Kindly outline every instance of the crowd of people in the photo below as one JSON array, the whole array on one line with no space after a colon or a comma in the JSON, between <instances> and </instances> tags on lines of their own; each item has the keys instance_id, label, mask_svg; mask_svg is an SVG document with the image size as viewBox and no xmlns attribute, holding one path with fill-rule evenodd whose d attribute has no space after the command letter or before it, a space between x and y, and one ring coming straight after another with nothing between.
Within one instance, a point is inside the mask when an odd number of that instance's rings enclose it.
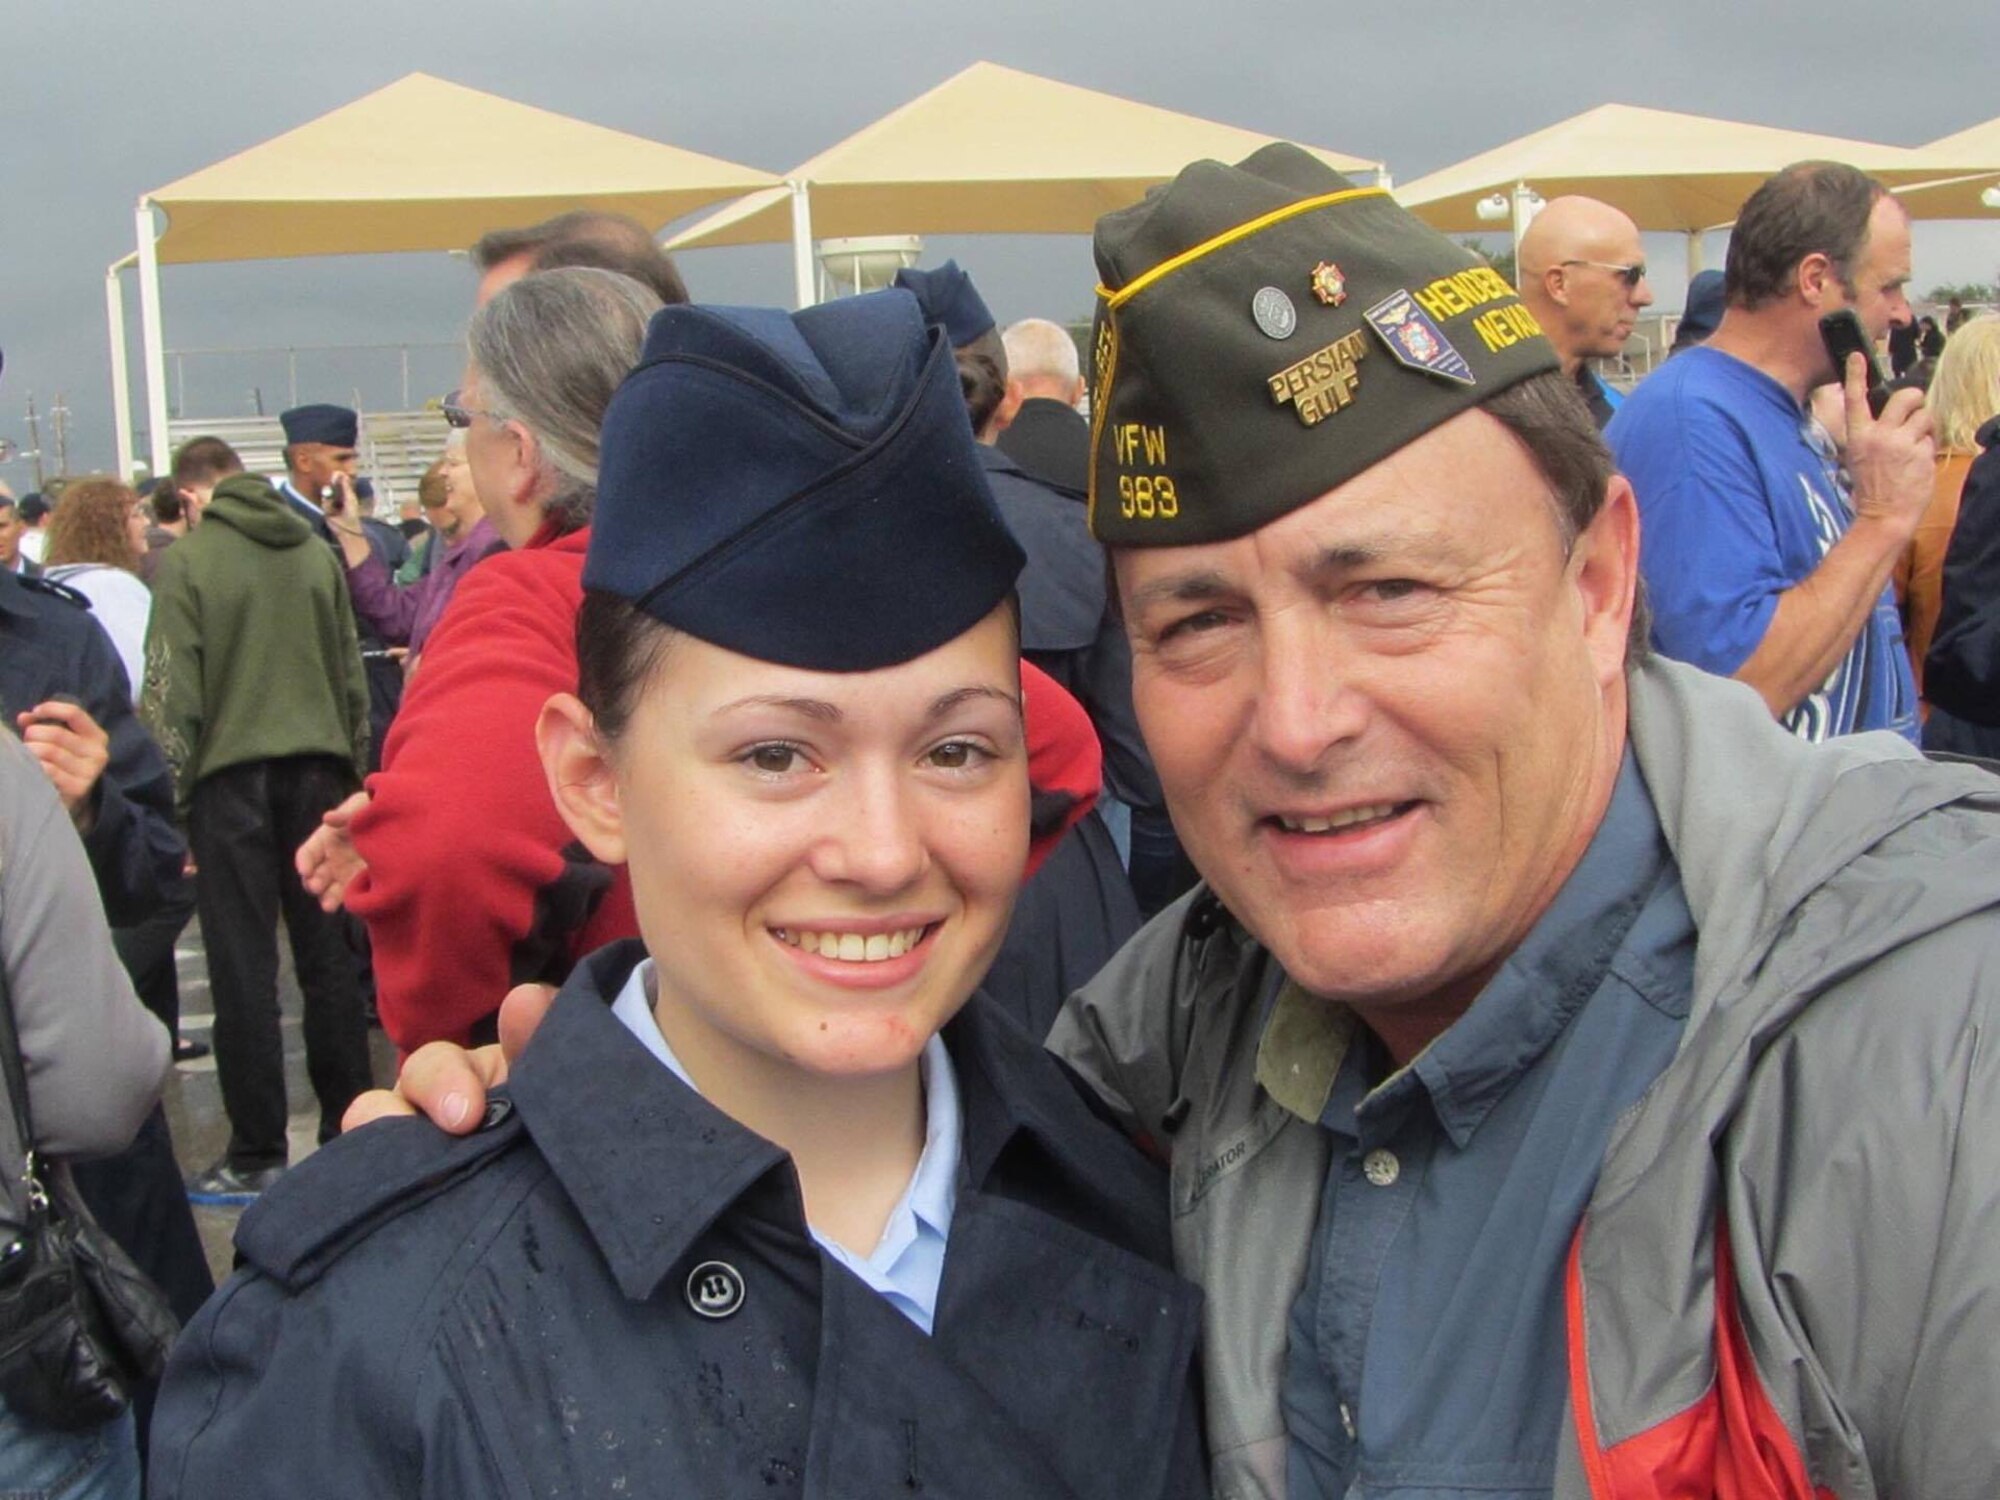
<instances>
[{"instance_id":1,"label":"crowd of people","mask_svg":"<svg viewBox=\"0 0 2000 1500\"><path fill-rule=\"evenodd\" d=\"M111 1425L52 1432L0 1400L0 1489L69 1477L87 1495L224 1495L974 1494L998 1496L1973 1496L1997 1486L2000 858L2000 316L1917 327L1907 214L1865 173L1819 161L1778 172L1743 204L1723 271L1695 278L1671 358L1634 386L1613 368L1651 294L1638 227L1608 203L1559 197L1522 234L1517 286L1394 203L1282 144L1233 165L1205 161L1097 226L1098 307L1088 343L1033 317L1003 328L956 263L801 312L700 305L642 225L587 212L483 237L463 371L404 527L375 518L356 411L317 402L284 412L284 474L256 475L217 437L189 440L147 493L105 476L53 485L30 561L26 502L0 504L0 698L21 744L0 757L0 929L37 1139L186 1322L164 1380ZM173 944L197 916L207 957L227 1151L183 1182L158 1094L182 1036ZM297 971L320 1150L291 1161L277 981L280 918ZM188 1201L245 1205L227 1283L209 1280ZM370 1069L371 1019L404 1060L394 1093ZM1833 341L1844 319L1892 370Z\"/></svg>"}]
</instances>

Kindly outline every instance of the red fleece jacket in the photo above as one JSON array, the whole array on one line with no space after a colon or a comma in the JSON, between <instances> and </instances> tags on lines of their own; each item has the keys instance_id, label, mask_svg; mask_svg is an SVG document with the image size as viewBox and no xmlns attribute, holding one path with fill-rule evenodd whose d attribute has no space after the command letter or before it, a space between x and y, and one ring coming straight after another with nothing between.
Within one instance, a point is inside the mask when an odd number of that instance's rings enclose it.
<instances>
[{"instance_id":1,"label":"red fleece jacket","mask_svg":"<svg viewBox=\"0 0 2000 1500\"><path fill-rule=\"evenodd\" d=\"M547 792L532 729L547 698L576 688L575 627L588 530L492 556L466 575L433 633L388 737L382 770L368 779L371 803L354 821L352 836L369 869L350 886L347 904L369 927L383 1029L404 1053L437 1038L463 1043L515 983L561 980L578 958L602 944L638 934L628 877L591 859L563 822ZM1036 824L1030 871L1094 803L1100 783L1100 748L1085 712L1059 685L1025 662L1022 669Z\"/></svg>"}]
</instances>

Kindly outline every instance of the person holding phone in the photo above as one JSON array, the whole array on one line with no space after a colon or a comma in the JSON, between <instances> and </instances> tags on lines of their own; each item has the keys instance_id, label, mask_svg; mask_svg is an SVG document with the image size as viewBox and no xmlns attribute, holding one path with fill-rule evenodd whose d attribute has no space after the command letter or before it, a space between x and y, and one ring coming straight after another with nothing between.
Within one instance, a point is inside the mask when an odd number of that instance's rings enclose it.
<instances>
[{"instance_id":1,"label":"person holding phone","mask_svg":"<svg viewBox=\"0 0 2000 1500\"><path fill-rule=\"evenodd\" d=\"M344 478L351 485L359 459L358 443L359 417L353 409L329 403L312 403L284 410L279 418L285 441L283 453L287 476L275 486L280 497L324 541L333 542L326 516L342 499L338 482Z\"/></svg>"},{"instance_id":2,"label":"person holding phone","mask_svg":"<svg viewBox=\"0 0 2000 1500\"><path fill-rule=\"evenodd\" d=\"M1920 391L1899 391L1871 411L1869 356L1859 352L1837 362L1820 325L1827 315L1849 311L1869 348L1912 316L1905 294L1911 256L1908 214L1880 183L1848 165L1813 161L1786 168L1750 196L1731 236L1725 275L1726 312L1712 340L1663 366L1627 399L1605 432L1620 469L1635 486L1642 514L1642 567L1653 612L1653 643L1662 653L1747 682L1788 729L1812 742L1879 727L1917 738L1917 698L1890 578L1930 498L1934 461L1932 422ZM1805 411L1812 390L1838 380L1846 385L1845 471Z\"/></svg>"},{"instance_id":3,"label":"person holding phone","mask_svg":"<svg viewBox=\"0 0 2000 1500\"><path fill-rule=\"evenodd\" d=\"M904 291L892 290L801 311L667 307L607 413L578 637L578 688L549 698L535 732L550 792L572 834L600 860L629 868L641 937L599 950L574 973L479 1135L463 1143L411 1120L343 1136L267 1194L238 1231L241 1270L182 1336L156 1419L150 1491L161 1500L244 1491L310 1496L917 1494L1128 1500L1204 1494L1194 1362L1200 1296L1172 1274L1165 1183L1033 1038L975 990L1000 944L1029 852L1031 800L1015 587L1023 562L977 464L950 346Z\"/></svg>"}]
</instances>

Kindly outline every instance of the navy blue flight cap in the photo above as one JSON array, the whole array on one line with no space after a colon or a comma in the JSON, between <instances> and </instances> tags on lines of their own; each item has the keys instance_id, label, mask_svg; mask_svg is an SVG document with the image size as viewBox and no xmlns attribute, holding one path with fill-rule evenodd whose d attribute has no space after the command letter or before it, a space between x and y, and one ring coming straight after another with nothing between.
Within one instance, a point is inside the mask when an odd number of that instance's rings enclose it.
<instances>
[{"instance_id":1,"label":"navy blue flight cap","mask_svg":"<svg viewBox=\"0 0 2000 1500\"><path fill-rule=\"evenodd\" d=\"M952 349L906 292L891 289L799 311L678 304L655 314L639 363L614 396L603 424L598 489L583 584L622 597L669 626L745 656L815 671L869 671L914 659L966 632L1007 598L1026 560L995 507L967 419Z\"/></svg>"},{"instance_id":2,"label":"navy blue flight cap","mask_svg":"<svg viewBox=\"0 0 2000 1500\"><path fill-rule=\"evenodd\" d=\"M1685 300L1685 308L1677 336L1708 338L1718 327L1726 307L1724 272L1711 269L1697 273L1689 282Z\"/></svg>"},{"instance_id":3,"label":"navy blue flight cap","mask_svg":"<svg viewBox=\"0 0 2000 1500\"><path fill-rule=\"evenodd\" d=\"M354 410L336 405L320 403L300 406L281 412L280 421L287 444L315 443L342 448L355 447L358 435L358 418Z\"/></svg>"},{"instance_id":4,"label":"navy blue flight cap","mask_svg":"<svg viewBox=\"0 0 2000 1500\"><path fill-rule=\"evenodd\" d=\"M943 325L954 348L962 348L995 327L996 322L967 274L959 268L955 260L948 260L933 272L906 268L896 272L894 285L908 291L916 297L927 322Z\"/></svg>"}]
</instances>

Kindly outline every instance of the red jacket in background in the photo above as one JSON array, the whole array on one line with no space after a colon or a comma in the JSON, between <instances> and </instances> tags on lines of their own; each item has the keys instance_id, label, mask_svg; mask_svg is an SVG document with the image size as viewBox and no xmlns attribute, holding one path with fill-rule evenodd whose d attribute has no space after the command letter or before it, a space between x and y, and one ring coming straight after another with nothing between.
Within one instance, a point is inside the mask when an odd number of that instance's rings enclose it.
<instances>
[{"instance_id":1,"label":"red jacket in background","mask_svg":"<svg viewBox=\"0 0 2000 1500\"><path fill-rule=\"evenodd\" d=\"M354 840L369 869L350 886L347 907L366 922L372 943L379 1013L386 1033L405 1053L431 1040L467 1041L472 1025L493 1013L510 986L533 980L559 981L582 953L637 931L627 877L590 857L563 822L548 794L533 729L547 698L576 688L575 622L588 529L491 556L465 575L429 640L386 742L383 769L367 780L372 802L354 821Z\"/></svg>"}]
</instances>

